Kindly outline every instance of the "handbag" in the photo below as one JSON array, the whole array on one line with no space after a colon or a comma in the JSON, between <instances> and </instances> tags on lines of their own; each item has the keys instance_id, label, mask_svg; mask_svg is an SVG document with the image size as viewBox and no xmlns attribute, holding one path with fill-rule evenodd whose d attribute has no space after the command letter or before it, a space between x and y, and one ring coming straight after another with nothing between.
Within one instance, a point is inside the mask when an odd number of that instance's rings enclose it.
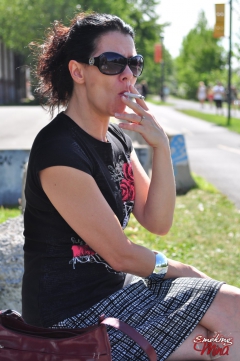
<instances>
[{"instance_id":1,"label":"handbag","mask_svg":"<svg viewBox=\"0 0 240 361\"><path fill-rule=\"evenodd\" d=\"M103 315L99 317L98 324L83 328L71 329L67 328L55 329L32 326L26 323L18 312L10 310L0 311L0 361L92 361L96 360L107 361L112 361L111 354L111 348L107 332L106 325L112 326L126 334L137 343L146 353L150 361L157 361L157 356L154 349L145 338L132 327L116 318L107 318Z\"/></svg>"}]
</instances>

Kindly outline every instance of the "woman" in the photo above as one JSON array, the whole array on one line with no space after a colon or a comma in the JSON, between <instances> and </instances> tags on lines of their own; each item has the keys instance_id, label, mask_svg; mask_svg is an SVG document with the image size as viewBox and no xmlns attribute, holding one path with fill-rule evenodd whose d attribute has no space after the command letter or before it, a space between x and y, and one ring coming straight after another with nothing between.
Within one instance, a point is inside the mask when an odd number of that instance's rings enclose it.
<instances>
[{"instance_id":1,"label":"woman","mask_svg":"<svg viewBox=\"0 0 240 361\"><path fill-rule=\"evenodd\" d=\"M199 82L199 84L197 92L197 97L200 103L202 108L204 107L204 103L207 97L207 89L203 81Z\"/></svg>"},{"instance_id":2,"label":"woman","mask_svg":"<svg viewBox=\"0 0 240 361\"><path fill-rule=\"evenodd\" d=\"M225 90L221 82L217 82L217 83L213 88L213 97L216 107L216 114L219 115L224 115L224 114L223 110L222 105L224 98L225 94Z\"/></svg>"},{"instance_id":3,"label":"woman","mask_svg":"<svg viewBox=\"0 0 240 361\"><path fill-rule=\"evenodd\" d=\"M213 102L213 96L214 96L213 92L212 87L210 84L207 89L207 97L210 107L211 108L212 108Z\"/></svg>"},{"instance_id":4,"label":"woman","mask_svg":"<svg viewBox=\"0 0 240 361\"><path fill-rule=\"evenodd\" d=\"M163 254L132 243L123 232L131 212L146 229L157 234L166 234L171 227L175 200L175 187L168 138L142 99L132 100L123 93L137 94L134 85L143 68L143 59L135 50L133 29L117 17L104 14L79 14L67 28L57 22L40 49L37 72L40 82L39 93L47 99L51 110L62 105L65 109L39 133L34 142L30 155L26 186L25 235L25 270L23 280L23 316L28 323L48 327L82 327L96 323L100 314L117 317L133 326L149 340L156 350L159 360L210 359L207 355L199 356L199 352L193 349L193 339L200 334L208 338L216 329L228 334L233 331L236 340L240 341L238 324L240 292L235 288L211 279L194 267L166 258ZM112 348L113 360L145 360L145 356L138 346L118 332L110 329L109 335ZM143 170L132 147L130 139L121 129L131 130L142 135L153 150L153 165L151 182ZM228 361L238 359L239 351L233 346ZM109 125L111 115L122 121L119 125ZM126 105L130 108L130 113L125 112ZM159 274L152 273L155 268Z\"/></svg>"}]
</instances>

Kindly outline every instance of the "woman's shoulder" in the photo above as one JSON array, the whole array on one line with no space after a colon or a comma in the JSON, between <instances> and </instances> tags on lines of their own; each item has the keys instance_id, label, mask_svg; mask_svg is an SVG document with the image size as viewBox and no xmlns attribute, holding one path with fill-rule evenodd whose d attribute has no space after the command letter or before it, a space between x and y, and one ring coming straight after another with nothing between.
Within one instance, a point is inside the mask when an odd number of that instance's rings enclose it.
<instances>
[{"instance_id":1,"label":"woman's shoulder","mask_svg":"<svg viewBox=\"0 0 240 361\"><path fill-rule=\"evenodd\" d=\"M58 139L62 137L63 138L67 136L67 134L66 129L67 131L66 125L64 121L64 116L63 118L62 113L59 113L55 118L50 121L47 125L40 130L35 139L33 145L44 146L48 143L57 142Z\"/></svg>"},{"instance_id":2,"label":"woman's shoulder","mask_svg":"<svg viewBox=\"0 0 240 361\"><path fill-rule=\"evenodd\" d=\"M92 171L92 164L85 146L77 131L77 126L64 117L64 115L60 113L46 126L39 132L34 141L30 155L30 161L33 161L37 168L42 169L52 166L61 165L74 167L88 172Z\"/></svg>"}]
</instances>

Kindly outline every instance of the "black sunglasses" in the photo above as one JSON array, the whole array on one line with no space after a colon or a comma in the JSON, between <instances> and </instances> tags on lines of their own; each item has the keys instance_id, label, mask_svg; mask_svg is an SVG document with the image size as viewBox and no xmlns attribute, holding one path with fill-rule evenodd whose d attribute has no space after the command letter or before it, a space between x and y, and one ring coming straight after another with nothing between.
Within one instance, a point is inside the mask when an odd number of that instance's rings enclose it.
<instances>
[{"instance_id":1,"label":"black sunglasses","mask_svg":"<svg viewBox=\"0 0 240 361\"><path fill-rule=\"evenodd\" d=\"M134 77L138 77L142 74L144 64L144 60L142 55L138 55L128 58L125 57L120 54L113 52L106 52L96 57L91 57L87 59L79 60L79 62L85 63L89 65L97 66L101 73L108 75L116 75L122 73L126 67L128 65L132 72Z\"/></svg>"}]
</instances>

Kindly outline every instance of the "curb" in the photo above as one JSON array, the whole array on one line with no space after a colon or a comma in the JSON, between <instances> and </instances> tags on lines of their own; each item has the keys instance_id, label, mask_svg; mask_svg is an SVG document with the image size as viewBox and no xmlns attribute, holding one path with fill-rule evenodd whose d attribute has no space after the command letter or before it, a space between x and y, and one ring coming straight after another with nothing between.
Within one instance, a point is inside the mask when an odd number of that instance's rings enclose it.
<instances>
[{"instance_id":1,"label":"curb","mask_svg":"<svg viewBox=\"0 0 240 361\"><path fill-rule=\"evenodd\" d=\"M7 206L14 206L19 205L19 201L22 196L22 182L25 166L29 158L30 150L0 150L0 205Z\"/></svg>"},{"instance_id":2,"label":"curb","mask_svg":"<svg viewBox=\"0 0 240 361\"><path fill-rule=\"evenodd\" d=\"M164 128L165 131L169 139L171 154L176 186L176 190L177 194L185 194L196 185L192 177L191 176L189 163L184 135L176 132L172 129L168 128L169 129ZM148 175L151 176L152 160L152 150L142 137L140 134L128 131L124 131L132 140L134 148L139 158L140 162Z\"/></svg>"}]
</instances>

